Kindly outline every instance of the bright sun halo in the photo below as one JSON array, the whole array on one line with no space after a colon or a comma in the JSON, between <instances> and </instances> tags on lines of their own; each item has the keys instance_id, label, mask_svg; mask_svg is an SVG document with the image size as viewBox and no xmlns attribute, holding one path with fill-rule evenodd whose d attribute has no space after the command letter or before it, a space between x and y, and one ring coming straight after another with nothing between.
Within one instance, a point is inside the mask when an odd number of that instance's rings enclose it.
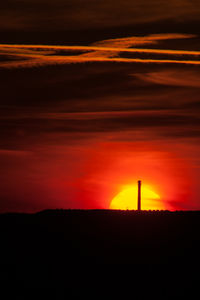
<instances>
[{"instance_id":1,"label":"bright sun halo","mask_svg":"<svg viewBox=\"0 0 200 300\"><path fill-rule=\"evenodd\" d=\"M113 198L110 204L110 209L131 210L136 210L137 208L138 189L137 185L132 185L134 186L127 186L118 194ZM160 200L160 196L156 193L152 191L150 187L143 185L141 191L141 209L144 210L160 210L164 209L164 205L163 204Z\"/></svg>"}]
</instances>

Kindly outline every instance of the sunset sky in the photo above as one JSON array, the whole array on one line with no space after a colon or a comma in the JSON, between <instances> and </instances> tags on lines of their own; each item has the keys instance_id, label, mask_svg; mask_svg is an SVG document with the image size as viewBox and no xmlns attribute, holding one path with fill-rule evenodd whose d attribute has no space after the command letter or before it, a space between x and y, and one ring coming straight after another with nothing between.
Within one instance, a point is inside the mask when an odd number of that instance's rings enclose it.
<instances>
[{"instance_id":1,"label":"sunset sky","mask_svg":"<svg viewBox=\"0 0 200 300\"><path fill-rule=\"evenodd\" d=\"M158 195L164 209L175 210L200 210L200 18L200 0L103 0L99 1L81 0L8 0L0 3L0 174L0 212L17 211L32 212L50 208L79 208L84 209L109 208L112 199L122 191L124 187L137 183L138 178Z\"/></svg>"}]
</instances>

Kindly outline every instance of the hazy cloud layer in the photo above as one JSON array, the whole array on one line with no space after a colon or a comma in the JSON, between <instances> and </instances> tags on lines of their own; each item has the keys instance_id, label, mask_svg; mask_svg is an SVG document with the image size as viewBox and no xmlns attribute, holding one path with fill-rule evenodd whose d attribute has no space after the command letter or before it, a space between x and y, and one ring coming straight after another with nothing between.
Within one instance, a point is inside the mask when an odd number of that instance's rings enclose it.
<instances>
[{"instance_id":1,"label":"hazy cloud layer","mask_svg":"<svg viewBox=\"0 0 200 300\"><path fill-rule=\"evenodd\" d=\"M64 0L50 1L44 0L36 1L31 0L27 1L9 0L0 4L0 9L1 13L0 18L0 27L5 29L32 30L36 29L40 31L44 30L51 30L76 29L85 28L83 29L103 28L132 25L144 23L158 22L162 20L173 20L184 23L193 20L198 20L200 12L200 5L198 0L189 1L185 0L153 0L149 1L145 0L137 1L133 2L132 0L118 0L114 2L112 0L92 1L88 0L84 1L80 0Z\"/></svg>"}]
</instances>

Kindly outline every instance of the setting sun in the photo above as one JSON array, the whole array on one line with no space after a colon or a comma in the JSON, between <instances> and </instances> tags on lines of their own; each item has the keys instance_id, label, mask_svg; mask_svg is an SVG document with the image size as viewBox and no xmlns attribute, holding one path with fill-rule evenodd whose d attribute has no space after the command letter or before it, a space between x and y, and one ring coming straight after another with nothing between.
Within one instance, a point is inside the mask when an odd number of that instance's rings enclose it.
<instances>
[{"instance_id":1,"label":"setting sun","mask_svg":"<svg viewBox=\"0 0 200 300\"><path fill-rule=\"evenodd\" d=\"M132 210L136 210L137 208L138 189L137 185L132 185L134 186L125 186L122 190L122 191L117 194L112 200L110 204L110 209ZM144 210L161 210L165 209L165 208L161 200L160 201L160 196L155 192L149 186L145 185L143 185L141 191L141 209Z\"/></svg>"}]
</instances>

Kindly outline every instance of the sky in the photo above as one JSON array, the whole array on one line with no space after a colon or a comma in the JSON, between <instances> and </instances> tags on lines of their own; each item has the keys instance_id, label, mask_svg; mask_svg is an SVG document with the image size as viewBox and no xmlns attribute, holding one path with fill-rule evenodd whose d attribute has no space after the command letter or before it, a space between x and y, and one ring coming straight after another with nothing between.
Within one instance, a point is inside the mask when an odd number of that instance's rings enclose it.
<instances>
[{"instance_id":1,"label":"sky","mask_svg":"<svg viewBox=\"0 0 200 300\"><path fill-rule=\"evenodd\" d=\"M200 113L200 2L196 0L143 0L139 1L125 0L103 0L99 1L85 0L28 0L8 0L0 3L0 195L0 212L33 212L45 209L57 208L72 209L108 209L112 200L126 187L136 183L139 179L159 195L164 209L175 210L200 210L200 204Z\"/></svg>"}]
</instances>

